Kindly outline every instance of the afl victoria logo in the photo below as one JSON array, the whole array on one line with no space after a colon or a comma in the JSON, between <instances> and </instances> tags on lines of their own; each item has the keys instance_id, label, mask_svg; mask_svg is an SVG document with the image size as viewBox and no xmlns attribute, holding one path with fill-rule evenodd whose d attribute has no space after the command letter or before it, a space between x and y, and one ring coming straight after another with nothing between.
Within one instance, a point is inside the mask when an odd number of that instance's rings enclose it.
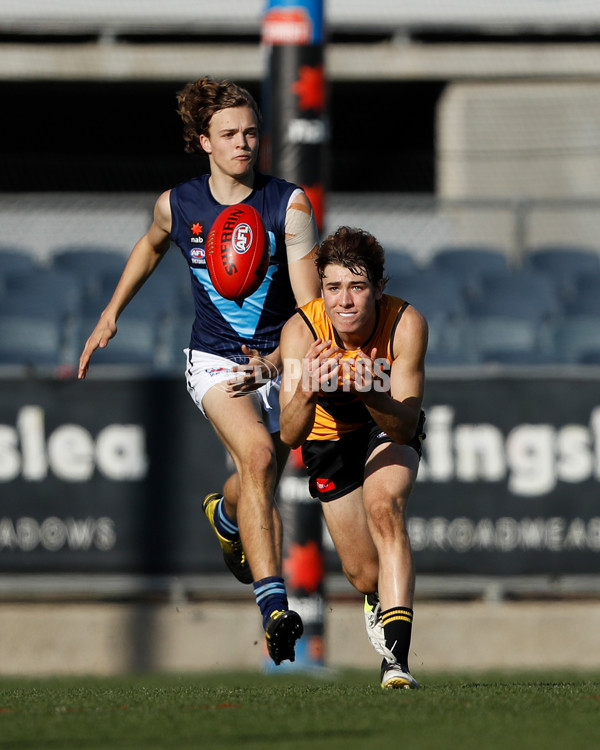
<instances>
[{"instance_id":1,"label":"afl victoria logo","mask_svg":"<svg viewBox=\"0 0 600 750\"><path fill-rule=\"evenodd\" d=\"M237 254L244 254L249 250L252 244L253 236L251 227L246 223L240 223L234 228L232 235L232 244L233 248Z\"/></svg>"}]
</instances>

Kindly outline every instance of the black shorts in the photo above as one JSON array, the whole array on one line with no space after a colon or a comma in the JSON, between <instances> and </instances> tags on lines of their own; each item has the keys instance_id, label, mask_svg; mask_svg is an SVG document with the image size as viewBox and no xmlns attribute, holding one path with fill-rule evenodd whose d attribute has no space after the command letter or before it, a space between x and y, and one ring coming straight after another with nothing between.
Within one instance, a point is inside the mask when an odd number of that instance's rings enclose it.
<instances>
[{"instance_id":1,"label":"black shorts","mask_svg":"<svg viewBox=\"0 0 600 750\"><path fill-rule=\"evenodd\" d=\"M302 457L309 476L309 489L311 496L325 502L344 496L363 484L365 465L369 456L378 445L393 442L389 436L373 421L361 428L344 436L337 440L307 440L302 447ZM414 449L420 458L422 453L421 444L425 436L423 429L426 415L422 412L414 438L407 444Z\"/></svg>"}]
</instances>

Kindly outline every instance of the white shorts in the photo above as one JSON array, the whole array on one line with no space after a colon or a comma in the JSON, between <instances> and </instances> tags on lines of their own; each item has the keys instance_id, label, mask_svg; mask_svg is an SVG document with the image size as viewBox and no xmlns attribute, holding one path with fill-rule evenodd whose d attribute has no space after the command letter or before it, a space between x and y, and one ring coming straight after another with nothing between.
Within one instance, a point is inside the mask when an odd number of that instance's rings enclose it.
<instances>
[{"instance_id":1,"label":"white shorts","mask_svg":"<svg viewBox=\"0 0 600 750\"><path fill-rule=\"evenodd\" d=\"M202 402L205 395L212 387L231 378L231 369L238 364L233 360L195 350L184 349L188 361L185 373L187 389L195 403L206 418ZM263 415L264 423L270 434L280 431L279 420L280 415L279 394L281 383L281 375L268 381L258 389L245 395L254 399L257 406Z\"/></svg>"}]
</instances>

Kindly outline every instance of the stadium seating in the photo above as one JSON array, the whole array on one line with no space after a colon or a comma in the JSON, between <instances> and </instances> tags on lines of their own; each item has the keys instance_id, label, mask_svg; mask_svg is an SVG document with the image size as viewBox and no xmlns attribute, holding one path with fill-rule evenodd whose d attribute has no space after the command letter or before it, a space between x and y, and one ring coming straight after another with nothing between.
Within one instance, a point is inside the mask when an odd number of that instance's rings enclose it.
<instances>
[{"instance_id":1,"label":"stadium seating","mask_svg":"<svg viewBox=\"0 0 600 750\"><path fill-rule=\"evenodd\" d=\"M565 363L577 363L581 364L593 362L600 354L600 314L565 315L557 322L554 333L555 340L554 345L557 361Z\"/></svg>"},{"instance_id":2,"label":"stadium seating","mask_svg":"<svg viewBox=\"0 0 600 750\"><path fill-rule=\"evenodd\" d=\"M26 251L14 248L0 247L0 292L7 291L7 279L12 274L21 273L25 273L32 270L37 265L34 257Z\"/></svg>"},{"instance_id":3,"label":"stadium seating","mask_svg":"<svg viewBox=\"0 0 600 750\"><path fill-rule=\"evenodd\" d=\"M189 274L186 262L179 248L175 245L172 245L163 257L155 273L161 274L163 276L168 275L173 280L179 282L184 281L189 284L188 277Z\"/></svg>"},{"instance_id":4,"label":"stadium seating","mask_svg":"<svg viewBox=\"0 0 600 750\"><path fill-rule=\"evenodd\" d=\"M427 316L434 316L438 314L450 315L459 315L465 312L465 303L462 292L460 282L451 274L435 270L425 269L404 278L397 288L399 296L407 300Z\"/></svg>"},{"instance_id":5,"label":"stadium seating","mask_svg":"<svg viewBox=\"0 0 600 750\"><path fill-rule=\"evenodd\" d=\"M79 245L56 248L52 253L51 264L53 268L74 273L97 273L109 271L117 272L123 269L128 253L124 250L110 250L103 246Z\"/></svg>"},{"instance_id":6,"label":"stadium seating","mask_svg":"<svg viewBox=\"0 0 600 750\"><path fill-rule=\"evenodd\" d=\"M572 295L579 279L590 274L600 274L600 254L592 249L575 246L553 245L548 245L528 251L523 266L552 280L561 298L567 298Z\"/></svg>"},{"instance_id":7,"label":"stadium seating","mask_svg":"<svg viewBox=\"0 0 600 750\"><path fill-rule=\"evenodd\" d=\"M159 267L137 293L132 301L128 304L128 309L133 308L138 311L145 310L151 315L155 313L164 314L177 307L179 294L178 282L166 273L161 273L162 269ZM85 300L86 310L96 309L98 315L110 299L120 278L121 271L100 274L98 280L97 291L87 295Z\"/></svg>"},{"instance_id":8,"label":"stadium seating","mask_svg":"<svg viewBox=\"0 0 600 750\"><path fill-rule=\"evenodd\" d=\"M64 346L61 320L57 316L41 317L35 314L18 314L8 310L1 304L0 309L0 364L16 364L34 368L43 365L50 365L57 366L64 363L65 357L63 353Z\"/></svg>"},{"instance_id":9,"label":"stadium seating","mask_svg":"<svg viewBox=\"0 0 600 750\"><path fill-rule=\"evenodd\" d=\"M153 274L135 296L117 321L118 334L106 348L94 354L94 362L98 364L133 364L162 370L172 365L183 366L181 350L189 344L189 334L193 317L189 279L183 259L177 249L176 252L169 251ZM80 351L97 322L99 315L111 298L122 272L123 261L120 268L98 272L94 288L88 287L82 303L82 312L76 334L76 348Z\"/></svg>"},{"instance_id":10,"label":"stadium seating","mask_svg":"<svg viewBox=\"0 0 600 750\"><path fill-rule=\"evenodd\" d=\"M475 294L480 278L485 275L504 273L509 272L509 265L506 253L501 249L490 246L446 246L439 249L431 260L431 267L439 271L452 274L459 279L463 288L467 294Z\"/></svg>"},{"instance_id":11,"label":"stadium seating","mask_svg":"<svg viewBox=\"0 0 600 750\"><path fill-rule=\"evenodd\" d=\"M600 365L600 348L593 349L589 349L580 355L578 362L578 364L587 365Z\"/></svg>"},{"instance_id":12,"label":"stadium seating","mask_svg":"<svg viewBox=\"0 0 600 750\"><path fill-rule=\"evenodd\" d=\"M142 365L153 368L159 364L159 342L160 320L156 317L150 316L127 309L117 323L118 335L112 339L106 348L97 350L94 354L94 364L129 364ZM97 322L99 316L82 316L79 321L77 336L77 347L80 352Z\"/></svg>"},{"instance_id":13,"label":"stadium seating","mask_svg":"<svg viewBox=\"0 0 600 750\"><path fill-rule=\"evenodd\" d=\"M385 266L386 274L389 278L388 284L386 289L391 295L396 293L392 290L401 288L404 279L408 276L415 274L418 270L418 266L414 255L409 251L405 249L392 249L386 248L386 259Z\"/></svg>"},{"instance_id":14,"label":"stadium seating","mask_svg":"<svg viewBox=\"0 0 600 750\"><path fill-rule=\"evenodd\" d=\"M505 364L600 363L600 255L585 249L550 247L531 249L522 269L511 268L504 253L497 248L466 246L441 246L426 264L419 263L413 253L402 247L387 252L386 272L390 277L386 292L405 298L426 316L430 330L427 366L458 365L495 362ZM121 274L128 254L102 248L69 246L58 249L48 265L41 265L32 254L0 248L0 363L39 365L76 365L79 353L111 296ZM95 354L94 363L137 364L153 371L180 370L183 365L182 350L187 346L194 315L189 276L179 250L173 246L118 321L119 334L106 349Z\"/></svg>"},{"instance_id":15,"label":"stadium seating","mask_svg":"<svg viewBox=\"0 0 600 750\"><path fill-rule=\"evenodd\" d=\"M62 315L76 315L80 312L83 292L79 279L73 274L56 270L39 267L32 273L31 268L25 272L8 273L6 277L8 288L6 294L11 300L16 310L21 312L26 311L43 316L54 310L59 310Z\"/></svg>"},{"instance_id":16,"label":"stadium seating","mask_svg":"<svg viewBox=\"0 0 600 750\"><path fill-rule=\"evenodd\" d=\"M583 310L578 312L570 311L560 318L555 329L555 348L557 360L562 362L581 363L592 361L596 352L600 351L600 310L588 311Z\"/></svg>"},{"instance_id":17,"label":"stadium seating","mask_svg":"<svg viewBox=\"0 0 600 750\"><path fill-rule=\"evenodd\" d=\"M469 319L466 327L467 345L471 362L484 363L521 364L539 364L552 362L554 358L551 346L551 328L545 329L536 318L525 318L497 315L480 315Z\"/></svg>"},{"instance_id":18,"label":"stadium seating","mask_svg":"<svg viewBox=\"0 0 600 750\"><path fill-rule=\"evenodd\" d=\"M29 364L65 364L73 360L74 352L74 334L81 310L83 294L79 280L74 276L64 272L38 267L33 274L31 268L26 271L7 274L7 290L2 296L2 339L0 343L2 350L2 363Z\"/></svg>"},{"instance_id":19,"label":"stadium seating","mask_svg":"<svg viewBox=\"0 0 600 750\"><path fill-rule=\"evenodd\" d=\"M591 314L596 314L600 315L600 271L593 273L589 273L583 274L575 280L571 293L565 301L564 306L566 315Z\"/></svg>"},{"instance_id":20,"label":"stadium seating","mask_svg":"<svg viewBox=\"0 0 600 750\"><path fill-rule=\"evenodd\" d=\"M107 273L120 274L124 268L127 256L124 252L120 252L108 250L103 247L81 246L69 246L55 251L52 256L51 267L55 270L70 273L77 276L86 295L98 291L98 285L100 276Z\"/></svg>"},{"instance_id":21,"label":"stadium seating","mask_svg":"<svg viewBox=\"0 0 600 750\"><path fill-rule=\"evenodd\" d=\"M600 352L600 272L590 272L575 279L571 292L564 303L562 313L556 323L554 334L554 344L557 361L582 364L595 362Z\"/></svg>"},{"instance_id":22,"label":"stadium seating","mask_svg":"<svg viewBox=\"0 0 600 750\"><path fill-rule=\"evenodd\" d=\"M534 270L558 278L569 276L579 276L586 273L600 273L600 255L596 250L577 246L553 245L546 245L528 250L525 259L525 265Z\"/></svg>"},{"instance_id":23,"label":"stadium seating","mask_svg":"<svg viewBox=\"0 0 600 750\"><path fill-rule=\"evenodd\" d=\"M395 293L410 303L426 317L429 327L428 363L448 364L463 360L464 354L461 350L462 330L466 316L466 306L460 282L454 275L432 269L425 269L405 277L399 285Z\"/></svg>"},{"instance_id":24,"label":"stadium seating","mask_svg":"<svg viewBox=\"0 0 600 750\"><path fill-rule=\"evenodd\" d=\"M68 356L69 335L72 330L74 315L78 312L77 303L78 299L72 286L63 287L55 278L58 303L52 293L44 294L40 284L33 280L30 285L20 283L26 278L30 278L29 273L22 278L19 273L13 278L17 283L11 283L8 290L0 296L0 363L25 365L29 367L35 367L39 365L58 365L64 363ZM59 296L64 292L64 304Z\"/></svg>"},{"instance_id":25,"label":"stadium seating","mask_svg":"<svg viewBox=\"0 0 600 750\"><path fill-rule=\"evenodd\" d=\"M180 313L177 315L169 317L163 330L163 344L162 355L165 366L169 366L176 370L183 371L185 364L183 350L189 346L190 334L194 317L193 311L186 313Z\"/></svg>"},{"instance_id":26,"label":"stadium seating","mask_svg":"<svg viewBox=\"0 0 600 750\"><path fill-rule=\"evenodd\" d=\"M517 270L507 272L483 274L480 280L479 294L468 302L470 315L493 314L507 314L513 317L529 317L537 315L541 318L556 315L560 309L560 303L557 297L555 285L548 278L529 270Z\"/></svg>"},{"instance_id":27,"label":"stadium seating","mask_svg":"<svg viewBox=\"0 0 600 750\"><path fill-rule=\"evenodd\" d=\"M531 271L515 271L485 275L481 278L479 294L468 302L468 321L464 329L473 360L485 362L525 362L529 359L535 363L552 359L552 327L560 311L555 288L549 280Z\"/></svg>"}]
</instances>

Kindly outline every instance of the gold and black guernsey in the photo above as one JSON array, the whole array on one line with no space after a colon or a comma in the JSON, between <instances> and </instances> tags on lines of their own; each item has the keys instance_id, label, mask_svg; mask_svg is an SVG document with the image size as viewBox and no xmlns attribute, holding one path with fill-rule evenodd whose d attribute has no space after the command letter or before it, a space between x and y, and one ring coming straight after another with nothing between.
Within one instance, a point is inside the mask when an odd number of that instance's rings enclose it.
<instances>
[{"instance_id":1,"label":"gold and black guernsey","mask_svg":"<svg viewBox=\"0 0 600 750\"><path fill-rule=\"evenodd\" d=\"M308 440L338 440L342 435L352 432L370 421L371 417L363 402L352 393L344 392L340 387L332 393L319 392L314 423ZM390 368L396 356L392 344L396 328L408 303L402 299L384 294L378 303L376 324L371 335L359 348L368 356L373 348L377 348L377 359L386 359ZM343 351L342 360L356 357L358 349L349 350L344 348L337 332L326 314L322 298L317 298L297 310L310 329L315 339L331 340Z\"/></svg>"}]
</instances>

